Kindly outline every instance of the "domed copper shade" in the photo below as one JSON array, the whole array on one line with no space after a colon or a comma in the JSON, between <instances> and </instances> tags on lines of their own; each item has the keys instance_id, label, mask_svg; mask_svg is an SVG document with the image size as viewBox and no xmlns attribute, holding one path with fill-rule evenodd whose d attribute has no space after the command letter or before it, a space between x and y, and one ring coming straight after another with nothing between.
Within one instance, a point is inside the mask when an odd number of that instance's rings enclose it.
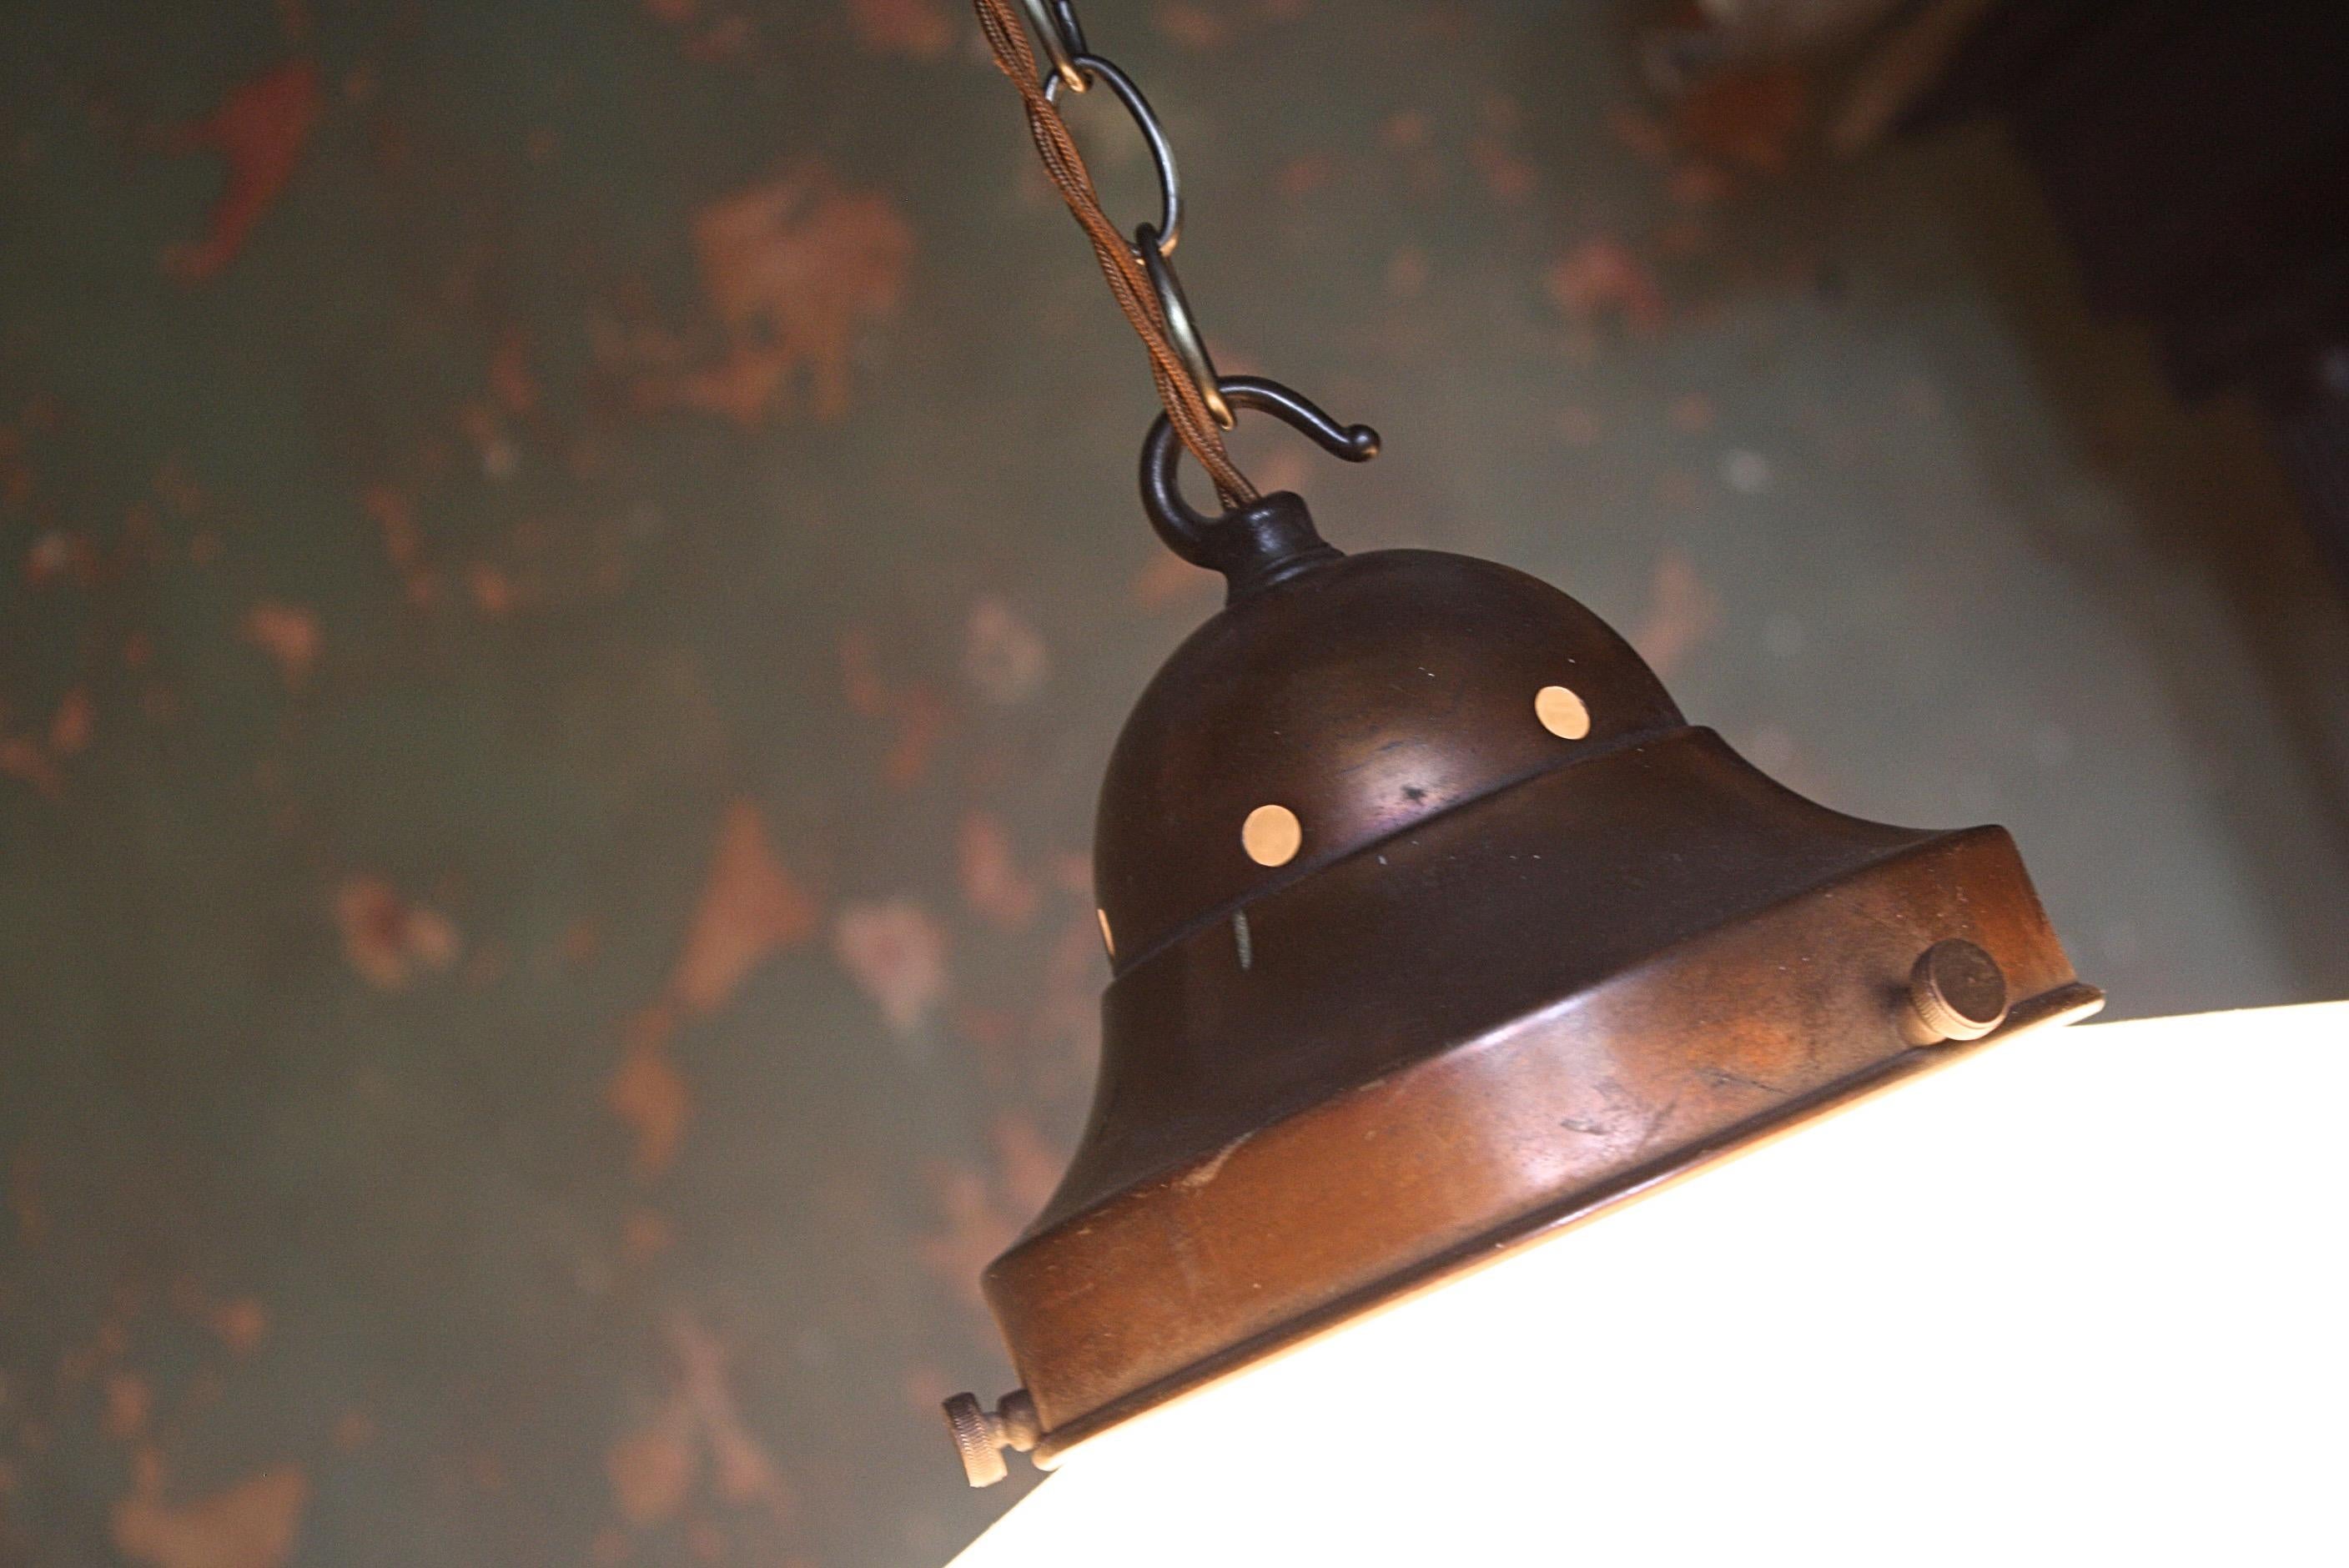
<instances>
[{"instance_id":1,"label":"domed copper shade","mask_svg":"<svg viewBox=\"0 0 2349 1568\"><path fill-rule=\"evenodd\" d=\"M2095 1010L2100 995L2075 979L2004 830L1913 831L1839 815L1778 786L1682 714L1630 646L1580 604L1520 572L1457 555L1409 550L1340 556L1316 540L1295 497L1274 495L1247 514L1287 543L1234 575L1234 601L1182 645L1143 694L1115 748L1099 806L1095 879L1113 963L1092 1120L1057 1193L984 1281L1026 1392L1006 1407L1041 1462L1118 1420L1406 1291L1988 1039ZM1243 826L1264 807L1283 808L1296 827L1270 853L1253 852Z\"/></svg>"}]
</instances>

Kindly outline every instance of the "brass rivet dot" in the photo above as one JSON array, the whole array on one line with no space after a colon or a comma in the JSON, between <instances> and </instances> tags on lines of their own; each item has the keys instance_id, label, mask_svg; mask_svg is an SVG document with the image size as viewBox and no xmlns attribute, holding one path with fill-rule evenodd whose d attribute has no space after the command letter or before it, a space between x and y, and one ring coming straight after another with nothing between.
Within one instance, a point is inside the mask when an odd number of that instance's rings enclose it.
<instances>
[{"instance_id":1,"label":"brass rivet dot","mask_svg":"<svg viewBox=\"0 0 2349 1568\"><path fill-rule=\"evenodd\" d=\"M1591 727L1588 707L1577 694L1567 686L1552 685L1542 688L1536 694L1535 709L1541 725L1552 734L1565 739L1578 740L1588 736Z\"/></svg>"},{"instance_id":2,"label":"brass rivet dot","mask_svg":"<svg viewBox=\"0 0 2349 1568\"><path fill-rule=\"evenodd\" d=\"M1105 910L1097 908L1096 912L1105 951L1111 957L1114 958L1114 943L1110 923Z\"/></svg>"},{"instance_id":3,"label":"brass rivet dot","mask_svg":"<svg viewBox=\"0 0 2349 1568\"><path fill-rule=\"evenodd\" d=\"M1278 867L1294 858L1301 845L1301 824L1293 810L1278 804L1265 804L1252 810L1245 820L1241 835L1244 848L1251 859L1262 866Z\"/></svg>"}]
</instances>

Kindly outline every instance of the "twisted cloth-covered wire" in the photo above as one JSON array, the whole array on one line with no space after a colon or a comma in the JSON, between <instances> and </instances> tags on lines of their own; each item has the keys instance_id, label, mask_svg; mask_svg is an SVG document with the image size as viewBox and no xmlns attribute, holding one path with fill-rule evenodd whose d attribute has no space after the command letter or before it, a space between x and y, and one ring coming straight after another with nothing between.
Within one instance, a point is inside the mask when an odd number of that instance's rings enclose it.
<instances>
[{"instance_id":1,"label":"twisted cloth-covered wire","mask_svg":"<svg viewBox=\"0 0 2349 1568\"><path fill-rule=\"evenodd\" d=\"M1170 338L1164 312L1138 255L1104 211L1074 139L1044 90L1025 26L1009 0L972 0L996 64L1022 95L1030 132L1047 173L1090 240L1114 298L1149 352L1154 380L1173 429L1210 477L1226 506L1243 505L1258 500L1258 493L1228 456L1220 428Z\"/></svg>"}]
</instances>

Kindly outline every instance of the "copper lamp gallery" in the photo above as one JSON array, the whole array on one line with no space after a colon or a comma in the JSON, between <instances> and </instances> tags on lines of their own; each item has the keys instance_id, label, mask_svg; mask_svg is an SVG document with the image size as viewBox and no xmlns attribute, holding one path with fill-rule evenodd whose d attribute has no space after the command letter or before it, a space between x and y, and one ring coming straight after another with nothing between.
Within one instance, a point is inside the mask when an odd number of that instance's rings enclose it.
<instances>
[{"instance_id":1,"label":"copper lamp gallery","mask_svg":"<svg viewBox=\"0 0 2349 1568\"><path fill-rule=\"evenodd\" d=\"M1133 79L1090 49L1068 0L977 0L994 57L1024 98L1034 142L1147 349L1164 405L1141 459L1143 509L1168 548L1227 580L1227 599L1143 691L1109 761L1095 830L1095 889L1112 971L1091 1122L1057 1192L983 1279L1021 1387L990 1404L957 1395L946 1408L970 1482L990 1485L1016 1452L1057 1473L969 1550L968 1563L1690 1561L1724 1556L1923 1562L2033 1540L2023 1560L2074 1560L2218 1529L2233 1561L2292 1509L2339 1480L2276 1406L2343 1393L2338 1342L2341 1168L2318 1108L2345 1088L2341 1006L2112 1026L2007 1051L1878 1102L1877 1092L2101 1006L2065 954L2004 830L1916 830L1855 820L1780 787L1682 714L1629 644L1575 600L1506 565L1424 550L1342 553L1291 493L1257 494L1222 443L1237 415L1268 414L1345 460L1375 457L1379 440L1269 379L1216 375L1173 270L1183 206L1171 149ZM1099 87L1131 112L1161 174L1162 211L1128 237L1108 221L1059 111L1063 98ZM1578 1224L1798 1126L1804 1134L1587 1230ZM1214 481L1221 510L1195 510L1175 480L1186 450Z\"/></svg>"}]
</instances>

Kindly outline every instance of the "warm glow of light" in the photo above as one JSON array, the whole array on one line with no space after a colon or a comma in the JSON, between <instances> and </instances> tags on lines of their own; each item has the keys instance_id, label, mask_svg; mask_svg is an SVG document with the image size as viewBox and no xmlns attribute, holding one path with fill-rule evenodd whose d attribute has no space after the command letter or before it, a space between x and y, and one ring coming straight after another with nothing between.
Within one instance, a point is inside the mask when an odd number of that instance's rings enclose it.
<instances>
[{"instance_id":1,"label":"warm glow of light","mask_svg":"<svg viewBox=\"0 0 2349 1568\"><path fill-rule=\"evenodd\" d=\"M1087 1443L960 1558L957 1568L1055 1568L1061 1564L1470 1564L2292 1563L2349 1561L2349 1518L2342 1509L2349 1398L2349 1002L2044 1031L1992 1047L1631 1206L1356 1324Z\"/></svg>"}]
</instances>

